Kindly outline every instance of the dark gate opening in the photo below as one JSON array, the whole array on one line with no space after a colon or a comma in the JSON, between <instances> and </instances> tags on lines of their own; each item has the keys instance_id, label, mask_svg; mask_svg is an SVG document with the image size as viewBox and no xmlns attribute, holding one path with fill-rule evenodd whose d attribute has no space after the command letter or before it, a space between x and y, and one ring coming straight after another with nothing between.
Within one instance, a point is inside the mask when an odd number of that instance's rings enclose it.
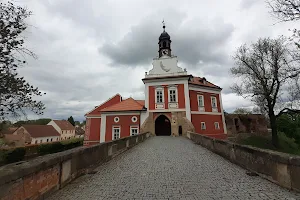
<instances>
[{"instance_id":1,"label":"dark gate opening","mask_svg":"<svg viewBox=\"0 0 300 200\"><path fill-rule=\"evenodd\" d=\"M171 125L170 121L166 116L162 115L158 117L155 122L155 134L158 136L170 136L171 134Z\"/></svg>"},{"instance_id":2,"label":"dark gate opening","mask_svg":"<svg viewBox=\"0 0 300 200\"><path fill-rule=\"evenodd\" d=\"M182 126L179 126L178 132L180 137L182 134Z\"/></svg>"}]
</instances>

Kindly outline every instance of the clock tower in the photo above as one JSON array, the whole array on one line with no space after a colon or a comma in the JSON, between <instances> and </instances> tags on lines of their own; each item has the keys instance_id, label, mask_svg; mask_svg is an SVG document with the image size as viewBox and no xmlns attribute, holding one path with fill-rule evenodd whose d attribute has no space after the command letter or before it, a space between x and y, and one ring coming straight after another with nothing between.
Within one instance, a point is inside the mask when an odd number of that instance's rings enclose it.
<instances>
[{"instance_id":1,"label":"clock tower","mask_svg":"<svg viewBox=\"0 0 300 200\"><path fill-rule=\"evenodd\" d=\"M167 56L171 57L171 41L170 36L165 30L166 27L163 21L163 31L160 36L159 39L159 43L158 41L159 47L159 57L163 56Z\"/></svg>"}]
</instances>

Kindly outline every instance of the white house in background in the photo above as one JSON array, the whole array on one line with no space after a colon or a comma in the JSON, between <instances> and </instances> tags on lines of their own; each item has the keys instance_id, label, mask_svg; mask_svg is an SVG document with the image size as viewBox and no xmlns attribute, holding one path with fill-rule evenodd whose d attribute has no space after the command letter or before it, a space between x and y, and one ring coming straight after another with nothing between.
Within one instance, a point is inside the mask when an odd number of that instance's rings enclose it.
<instances>
[{"instance_id":1,"label":"white house in background","mask_svg":"<svg viewBox=\"0 0 300 200\"><path fill-rule=\"evenodd\" d=\"M54 129L60 133L60 136L61 140L72 139L70 138L75 138L75 128L69 121L65 120L53 120L48 123L48 125L54 126L52 127L56 128Z\"/></svg>"},{"instance_id":2,"label":"white house in background","mask_svg":"<svg viewBox=\"0 0 300 200\"><path fill-rule=\"evenodd\" d=\"M39 144L44 143L55 142L60 140L60 134L52 127L54 126L44 125L24 125L20 127L19 128L11 134L16 135L17 135L21 137L25 142L25 145L34 144Z\"/></svg>"}]
</instances>

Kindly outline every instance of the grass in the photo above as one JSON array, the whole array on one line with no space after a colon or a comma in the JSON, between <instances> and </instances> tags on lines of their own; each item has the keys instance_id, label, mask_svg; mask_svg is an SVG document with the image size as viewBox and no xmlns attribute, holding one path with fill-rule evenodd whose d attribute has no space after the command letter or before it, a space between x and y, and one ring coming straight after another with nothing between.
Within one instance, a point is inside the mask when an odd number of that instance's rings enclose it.
<instances>
[{"instance_id":1,"label":"grass","mask_svg":"<svg viewBox=\"0 0 300 200\"><path fill-rule=\"evenodd\" d=\"M278 134L279 144L279 148L274 147L272 144L271 137L253 136L247 137L249 138L244 139L240 142L241 144L248 145L264 149L268 149L280 152L292 154L296 155L300 155L300 145L296 143L294 139L292 138L287 137L284 133L280 133Z\"/></svg>"}]
</instances>

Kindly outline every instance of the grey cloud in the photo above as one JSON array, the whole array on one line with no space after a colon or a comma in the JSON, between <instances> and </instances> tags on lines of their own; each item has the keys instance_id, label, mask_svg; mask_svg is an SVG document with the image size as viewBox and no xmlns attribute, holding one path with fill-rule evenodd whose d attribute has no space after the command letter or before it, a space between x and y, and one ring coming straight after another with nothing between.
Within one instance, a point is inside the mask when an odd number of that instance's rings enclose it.
<instances>
[{"instance_id":1,"label":"grey cloud","mask_svg":"<svg viewBox=\"0 0 300 200\"><path fill-rule=\"evenodd\" d=\"M200 61L203 65L212 64L224 65L229 62L229 59L226 50L227 43L231 36L234 29L233 25L224 23L221 19L217 19L206 24L200 20L195 19L186 23L180 23L176 25L172 24L168 24L166 29L171 36L173 54L178 56L180 61L190 65L193 69ZM158 38L163 29L158 26L158 21L149 16L150 20L144 20L141 24L134 26L128 34L126 34L122 40L115 42L113 41L105 43L102 47L99 48L99 53L106 55L112 60L112 66L124 65L137 66L142 64L151 63L151 59L157 56L158 44ZM185 20L184 15L181 15L180 21Z\"/></svg>"}]
</instances>

